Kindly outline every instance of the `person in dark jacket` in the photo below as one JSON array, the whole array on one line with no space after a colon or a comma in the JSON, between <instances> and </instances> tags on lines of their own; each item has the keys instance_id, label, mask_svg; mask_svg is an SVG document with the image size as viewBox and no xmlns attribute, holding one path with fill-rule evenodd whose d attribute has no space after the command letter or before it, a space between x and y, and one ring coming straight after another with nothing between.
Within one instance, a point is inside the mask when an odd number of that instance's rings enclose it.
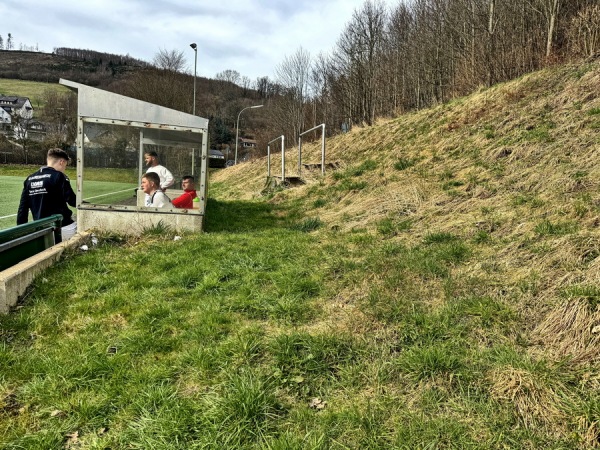
<instances>
[{"instance_id":1,"label":"person in dark jacket","mask_svg":"<svg viewBox=\"0 0 600 450\"><path fill-rule=\"evenodd\" d=\"M64 172L69 161L69 156L63 149L53 148L47 152L47 165L42 167L36 172L32 174L25 180L17 215L17 225L27 223L30 209L34 220L36 220L58 214L63 216L61 232L63 241L67 240L77 232L77 224L72 218L72 212L67 205L75 207L76 203L76 196L70 184L70 180Z\"/></svg>"}]
</instances>

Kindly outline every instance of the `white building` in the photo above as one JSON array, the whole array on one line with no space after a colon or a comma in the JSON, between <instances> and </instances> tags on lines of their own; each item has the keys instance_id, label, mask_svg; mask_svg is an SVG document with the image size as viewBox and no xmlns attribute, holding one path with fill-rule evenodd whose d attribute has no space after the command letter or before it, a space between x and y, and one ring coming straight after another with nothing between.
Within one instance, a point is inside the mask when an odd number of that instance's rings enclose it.
<instances>
[{"instance_id":1,"label":"white building","mask_svg":"<svg viewBox=\"0 0 600 450\"><path fill-rule=\"evenodd\" d=\"M27 137L27 125L33 116L33 108L28 97L8 96L0 95L0 129L13 129L15 139ZM18 115L19 120L13 120Z\"/></svg>"}]
</instances>

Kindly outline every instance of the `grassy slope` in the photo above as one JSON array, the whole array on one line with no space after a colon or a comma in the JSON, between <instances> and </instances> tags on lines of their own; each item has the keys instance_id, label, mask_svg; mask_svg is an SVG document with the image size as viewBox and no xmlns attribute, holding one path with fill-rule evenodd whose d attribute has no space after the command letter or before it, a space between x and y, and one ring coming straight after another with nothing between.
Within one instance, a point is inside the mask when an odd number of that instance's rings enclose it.
<instances>
[{"instance_id":1,"label":"grassy slope","mask_svg":"<svg viewBox=\"0 0 600 450\"><path fill-rule=\"evenodd\" d=\"M10 448L318 448L592 448L598 444L600 413L598 274L600 260L598 170L593 164L600 149L600 66L598 62L546 70L478 93L458 101L363 128L328 141L328 158L341 164L323 178L308 174L305 187L263 191L267 163L256 161L213 173L206 234L161 237L150 231L140 240L122 240L103 235L100 248L67 259L40 279L19 309L0 321L0 425L0 443ZM319 160L317 145L305 148L311 162Z\"/></svg>"},{"instance_id":2,"label":"grassy slope","mask_svg":"<svg viewBox=\"0 0 600 450\"><path fill-rule=\"evenodd\" d=\"M324 180L310 175L308 184L300 188L270 193L272 203L289 203L302 213L325 222L329 228L346 231L363 230L378 232L384 238L410 245L431 233L449 233L487 244L478 250L476 261L461 269L473 276L484 270L493 274L503 286L500 291L532 283L536 285L535 297L555 302L567 286L596 282L595 257L600 253L600 242L597 235L600 220L599 167L594 163L600 150L600 70L597 62L549 69L506 84L499 85L446 105L380 122L377 126L357 129L327 143L328 161L341 161L341 169L329 172ZM223 184L223 198L259 197L264 185L266 162L259 160L220 173L214 181ZM319 161L320 146L307 147L305 161ZM294 151L287 154L288 167L296 167ZM274 160L270 166L280 168L280 161Z\"/></svg>"},{"instance_id":3,"label":"grassy slope","mask_svg":"<svg viewBox=\"0 0 600 450\"><path fill-rule=\"evenodd\" d=\"M67 87L54 83L47 83L9 79L4 79L0 78L0 92L2 95L13 96L27 97L29 98L34 109L34 115L39 118L40 109L43 109L44 105L44 96L47 91L56 91L61 93L65 93L69 91Z\"/></svg>"},{"instance_id":4,"label":"grassy slope","mask_svg":"<svg viewBox=\"0 0 600 450\"><path fill-rule=\"evenodd\" d=\"M304 187L269 194L274 204L291 204L301 214L321 220L332 230L354 231L368 230L393 245L410 248L432 235L458 236L462 241L476 244L467 264L454 268L454 276L473 282L455 294L495 299L518 313L520 320L514 339L527 338L526 354L550 359L573 358L595 367L585 388L597 390L600 335L599 287L600 251L600 206L598 157L600 150L600 65L598 60L579 65L551 68L438 107L380 122L377 126L356 129L327 143L328 161L339 161L342 168L321 179L315 178ZM257 197L264 187L266 161L260 160L222 172L216 181L224 183L224 196ZM514 401L528 386L510 366L491 376L494 382L508 381L505 394ZM448 305L448 290L441 287L427 292L427 302L435 309ZM372 284L395 274L385 266L377 273L364 275ZM319 161L320 144L303 149L308 162ZM345 293L349 298L371 294L372 288ZM295 167L295 150L287 154L288 167ZM280 161L272 160L271 167L279 168Z\"/></svg>"}]
</instances>

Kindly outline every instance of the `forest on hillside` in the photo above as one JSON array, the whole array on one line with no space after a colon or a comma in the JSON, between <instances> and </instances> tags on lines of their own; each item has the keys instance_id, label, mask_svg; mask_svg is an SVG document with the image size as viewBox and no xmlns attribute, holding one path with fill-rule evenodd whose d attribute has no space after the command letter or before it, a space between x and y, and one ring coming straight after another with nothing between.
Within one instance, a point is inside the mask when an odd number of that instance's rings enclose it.
<instances>
[{"instance_id":1,"label":"forest on hillside","mask_svg":"<svg viewBox=\"0 0 600 450\"><path fill-rule=\"evenodd\" d=\"M58 83L60 78L65 78L91 86L103 88L109 88L111 84L132 71L147 67L149 63L127 56L118 55L87 50L64 48L55 48L52 53L47 53L28 50L16 50L4 49L0 48L0 78L52 83Z\"/></svg>"},{"instance_id":2,"label":"forest on hillside","mask_svg":"<svg viewBox=\"0 0 600 450\"><path fill-rule=\"evenodd\" d=\"M275 80L261 77L252 82L234 71L225 71L216 77L222 84L212 85L213 89L199 89L196 100L198 109L209 118L218 118L225 128L234 129L237 113L244 107L259 102L268 105L244 119L254 125L257 140L262 144L280 134L288 136L290 145L295 145L300 133L324 122L330 135L357 124L371 125L379 117L386 117L448 101L467 94L481 87L512 79L550 65L576 59L593 57L600 52L600 5L597 0L420 0L401 2L390 8L380 0L366 0L353 14L338 38L336 46L327 54L311 55L301 47L294 53L286 56L276 69ZM162 92L154 87L175 84L177 75L164 68L137 73L123 84L122 93L191 112L193 99L184 94L190 84L183 76L180 80L181 92Z\"/></svg>"}]
</instances>

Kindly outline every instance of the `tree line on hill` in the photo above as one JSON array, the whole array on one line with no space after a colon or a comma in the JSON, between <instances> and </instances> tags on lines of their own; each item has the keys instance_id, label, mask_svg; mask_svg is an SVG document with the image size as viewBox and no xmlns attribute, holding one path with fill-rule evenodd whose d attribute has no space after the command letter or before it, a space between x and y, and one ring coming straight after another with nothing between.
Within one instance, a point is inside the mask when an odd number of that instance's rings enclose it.
<instances>
[{"instance_id":1,"label":"tree line on hill","mask_svg":"<svg viewBox=\"0 0 600 450\"><path fill-rule=\"evenodd\" d=\"M392 116L402 112L430 106L467 94L481 87L512 79L550 64L576 58L593 56L600 51L600 4L595 0L418 0L400 3L389 9L379 0L367 1L355 11L330 54L311 57L302 49L284 60L279 69L279 78L285 87L286 103L295 107L280 108L276 116L300 129L309 123L322 122L339 127L339 121L347 121L351 124L372 124L377 117Z\"/></svg>"},{"instance_id":2,"label":"tree line on hill","mask_svg":"<svg viewBox=\"0 0 600 450\"><path fill-rule=\"evenodd\" d=\"M264 76L253 81L233 70L224 70L212 79L197 77L196 98L192 96L194 77L186 71L184 52L161 50L150 64L132 58L79 49L55 48L55 56L85 62L106 75L97 86L131 97L190 113L195 109L197 114L209 119L211 147L222 148L233 145L238 118L241 136L257 139L259 153L266 151L266 143L275 137L284 134L289 145L295 145L300 133L324 122L329 134L345 130L356 124L370 125L379 117L388 117L440 103L465 95L481 87L512 79L545 66L579 58L593 57L600 52L600 5L597 0L417 0L401 2L389 8L380 0L365 0L361 7L355 9L332 50L326 54L311 55L301 47L276 66L274 79ZM240 116L241 109L258 103L264 106Z\"/></svg>"},{"instance_id":3,"label":"tree line on hill","mask_svg":"<svg viewBox=\"0 0 600 450\"><path fill-rule=\"evenodd\" d=\"M232 130L241 108L260 102L267 106L243 118L246 123L251 123L260 149L266 150L266 142L283 133L290 145L296 144L299 134L324 122L329 133L335 133L357 124L371 125L378 117L390 117L406 111L423 108L465 95L481 87L512 79L545 66L584 57L592 57L600 51L600 5L597 0L415 0L389 8L380 0L367 0L354 12L330 54L311 55L301 47L277 66L275 78L261 77L252 82L234 71L224 71L214 80L203 80L196 99L198 112ZM162 58L163 64L136 74L120 86L124 94L191 112L193 100L189 95L191 79L174 70L178 66L164 63L170 58ZM169 91L159 88L169 85ZM223 142L229 138L225 132Z\"/></svg>"},{"instance_id":4,"label":"tree line on hill","mask_svg":"<svg viewBox=\"0 0 600 450\"><path fill-rule=\"evenodd\" d=\"M94 66L100 68L109 69L113 75L123 69L119 69L127 66L140 67L147 67L149 63L139 59L134 58L128 55L120 55L86 49L79 49L63 47L55 47L52 54L85 61L90 61Z\"/></svg>"}]
</instances>

